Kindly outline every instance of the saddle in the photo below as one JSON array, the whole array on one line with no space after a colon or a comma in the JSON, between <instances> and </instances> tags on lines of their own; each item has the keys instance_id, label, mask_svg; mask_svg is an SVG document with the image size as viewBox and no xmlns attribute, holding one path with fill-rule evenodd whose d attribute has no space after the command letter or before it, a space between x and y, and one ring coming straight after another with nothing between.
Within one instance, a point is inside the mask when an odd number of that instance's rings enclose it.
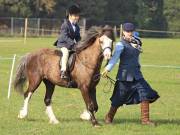
<instances>
[{"instance_id":1,"label":"saddle","mask_svg":"<svg viewBox=\"0 0 180 135\"><path fill-rule=\"evenodd\" d=\"M68 81L67 79L68 83L67 87L70 88L77 88L77 84L73 81L70 74L74 67L75 62L76 58L75 51L70 51L69 53L69 57L67 63L67 69L66 73L67 71ZM63 54L62 53L60 50L55 50L55 52L59 57L60 55L60 61L59 61L61 64L61 59Z\"/></svg>"}]
</instances>

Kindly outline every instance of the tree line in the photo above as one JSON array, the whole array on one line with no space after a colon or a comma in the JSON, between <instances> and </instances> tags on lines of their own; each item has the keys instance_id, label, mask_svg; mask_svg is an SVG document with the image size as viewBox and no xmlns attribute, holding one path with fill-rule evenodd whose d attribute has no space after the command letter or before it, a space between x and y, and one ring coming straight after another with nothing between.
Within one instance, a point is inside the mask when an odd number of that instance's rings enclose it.
<instances>
[{"instance_id":1,"label":"tree line","mask_svg":"<svg viewBox=\"0 0 180 135\"><path fill-rule=\"evenodd\" d=\"M81 9L81 16L86 19L91 24L110 24L117 25L121 23L128 22L132 22L136 24L139 28L143 29L162 30L180 31L180 0L70 0L72 1L66 0L0 0L0 17L35 17L40 18L64 18L66 14L66 9L71 5L75 3L79 4Z\"/></svg>"}]
</instances>

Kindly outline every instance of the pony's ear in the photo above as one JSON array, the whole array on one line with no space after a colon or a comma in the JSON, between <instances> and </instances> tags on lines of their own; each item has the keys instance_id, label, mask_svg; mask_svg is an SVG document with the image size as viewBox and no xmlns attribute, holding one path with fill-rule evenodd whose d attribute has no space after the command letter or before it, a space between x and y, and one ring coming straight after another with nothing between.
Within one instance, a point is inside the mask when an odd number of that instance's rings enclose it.
<instances>
[{"instance_id":1,"label":"pony's ear","mask_svg":"<svg viewBox=\"0 0 180 135\"><path fill-rule=\"evenodd\" d=\"M113 28L109 25L105 25L102 29L102 36L104 34L110 38L114 41L115 41L115 36L114 35Z\"/></svg>"},{"instance_id":2,"label":"pony's ear","mask_svg":"<svg viewBox=\"0 0 180 135\"><path fill-rule=\"evenodd\" d=\"M106 25L103 27L103 31L113 31L112 27L110 25Z\"/></svg>"}]
</instances>

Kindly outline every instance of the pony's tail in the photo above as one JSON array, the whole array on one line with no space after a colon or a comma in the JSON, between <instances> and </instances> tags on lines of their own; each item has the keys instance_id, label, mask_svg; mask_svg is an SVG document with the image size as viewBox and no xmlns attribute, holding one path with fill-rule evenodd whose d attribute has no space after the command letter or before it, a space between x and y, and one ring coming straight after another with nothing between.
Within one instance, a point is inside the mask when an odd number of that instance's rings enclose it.
<instances>
[{"instance_id":1,"label":"pony's tail","mask_svg":"<svg viewBox=\"0 0 180 135\"><path fill-rule=\"evenodd\" d=\"M16 73L14 81L14 89L21 94L23 94L24 93L23 88L25 83L27 79L26 69L27 57L29 55L26 55L22 57L16 71Z\"/></svg>"}]
</instances>

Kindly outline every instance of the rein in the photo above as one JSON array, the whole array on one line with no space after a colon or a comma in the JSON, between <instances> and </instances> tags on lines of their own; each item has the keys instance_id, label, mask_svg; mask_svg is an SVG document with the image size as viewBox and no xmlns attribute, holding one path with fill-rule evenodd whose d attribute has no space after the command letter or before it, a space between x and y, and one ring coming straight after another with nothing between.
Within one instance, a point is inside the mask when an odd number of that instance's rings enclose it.
<instances>
[{"instance_id":1,"label":"rein","mask_svg":"<svg viewBox=\"0 0 180 135\"><path fill-rule=\"evenodd\" d=\"M87 62L82 60L81 60L76 50L75 51L74 49L76 56L82 65L83 65L90 69L94 69L94 67L91 67L88 65L92 65ZM98 58L98 61L102 58L103 54L103 53L105 50L105 49L109 48L111 51L112 53L112 48L110 47L104 47L106 48L101 49L103 48L100 48L101 52ZM98 42L101 44L101 41Z\"/></svg>"},{"instance_id":2,"label":"rein","mask_svg":"<svg viewBox=\"0 0 180 135\"><path fill-rule=\"evenodd\" d=\"M78 54L76 53L75 57L76 56L77 57L81 64L90 69L94 69L94 67L89 66L92 65L87 62L82 60L81 60ZM101 54L103 53L101 53L98 58L98 62L99 61L103 55ZM98 63L98 64L99 64L100 63ZM96 67L95 66L95 68L96 68Z\"/></svg>"},{"instance_id":3,"label":"rein","mask_svg":"<svg viewBox=\"0 0 180 135\"><path fill-rule=\"evenodd\" d=\"M107 80L104 86L103 87L103 92L105 93L109 93L111 90L113 85L114 86L116 82L116 81L110 77L108 76L102 78L105 78ZM94 75L93 80L94 81L96 82L97 81L103 76L99 73L99 74ZM108 90L104 90L109 87L106 86L110 85Z\"/></svg>"}]
</instances>

